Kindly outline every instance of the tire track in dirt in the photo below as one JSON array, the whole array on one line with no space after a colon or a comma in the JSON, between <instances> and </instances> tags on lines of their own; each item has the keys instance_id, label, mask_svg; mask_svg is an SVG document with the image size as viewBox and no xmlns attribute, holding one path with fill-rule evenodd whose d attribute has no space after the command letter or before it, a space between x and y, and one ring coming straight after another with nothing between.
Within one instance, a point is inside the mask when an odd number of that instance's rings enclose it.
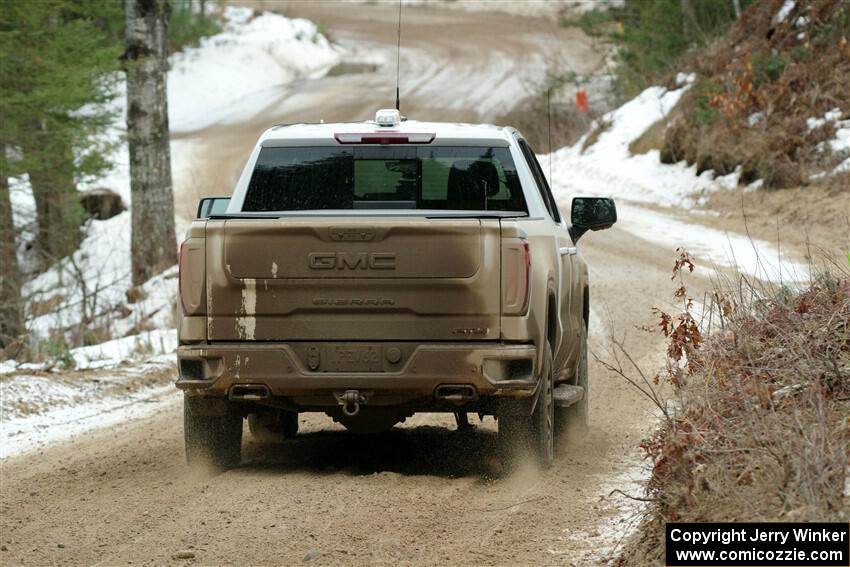
<instances>
[{"instance_id":1,"label":"tire track in dirt","mask_svg":"<svg viewBox=\"0 0 850 567\"><path fill-rule=\"evenodd\" d=\"M7 550L0 555L7 564L169 564L177 550L191 549L199 563L245 564L296 563L317 552L316 564L596 564L599 541L587 536L620 514L615 501L604 494L612 479L629 472L640 461L636 445L651 425L651 406L620 380L609 376L592 361L591 432L583 441L562 440L554 467L542 473L525 463L504 463L496 450L494 424L489 418L471 434L456 433L450 416L422 414L387 434L373 437L351 436L322 415L302 415L302 435L282 446L257 446L246 436L245 460L240 468L220 474L190 472L183 462L180 408L174 405L144 420L89 434L74 441L3 462L0 532ZM642 364L658 363L659 338L630 327L653 323L647 299L670 287L668 263L671 255L617 229L584 237L583 252L594 269L592 291L598 309L614 312L619 331L628 333L630 350ZM591 336L591 351L604 351L604 336Z\"/></svg>"}]
</instances>

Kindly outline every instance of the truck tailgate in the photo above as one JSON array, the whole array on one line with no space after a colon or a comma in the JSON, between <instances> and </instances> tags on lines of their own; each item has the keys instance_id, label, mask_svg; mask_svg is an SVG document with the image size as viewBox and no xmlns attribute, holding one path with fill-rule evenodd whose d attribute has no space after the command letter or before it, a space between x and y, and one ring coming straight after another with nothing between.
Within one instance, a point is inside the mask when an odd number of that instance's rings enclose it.
<instances>
[{"instance_id":1,"label":"truck tailgate","mask_svg":"<svg viewBox=\"0 0 850 567\"><path fill-rule=\"evenodd\" d=\"M206 227L206 294L209 341L280 341L287 340L360 341L377 340L496 340L500 334L500 229L498 219L445 219L369 217L315 218L303 218L210 220Z\"/></svg>"}]
</instances>

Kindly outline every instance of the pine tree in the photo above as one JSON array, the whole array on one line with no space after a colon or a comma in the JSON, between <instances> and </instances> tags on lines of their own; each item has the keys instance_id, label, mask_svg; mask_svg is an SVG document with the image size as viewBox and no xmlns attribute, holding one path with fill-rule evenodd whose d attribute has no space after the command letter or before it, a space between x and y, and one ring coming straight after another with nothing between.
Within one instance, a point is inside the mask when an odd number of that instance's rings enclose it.
<instances>
[{"instance_id":1,"label":"pine tree","mask_svg":"<svg viewBox=\"0 0 850 567\"><path fill-rule=\"evenodd\" d=\"M0 139L6 140L16 158L8 161L5 154L0 157L8 176L29 175L37 205L37 245L48 261L68 255L78 247L81 235L79 229L83 214L77 199L76 184L82 177L99 174L108 166L103 158L109 147L97 137L112 122L112 115L99 106L111 98L110 73L118 69L117 46L111 42L104 21L115 18L115 8L106 3L77 2L73 0L40 0L36 2L8 1L0 11Z\"/></svg>"},{"instance_id":2,"label":"pine tree","mask_svg":"<svg viewBox=\"0 0 850 567\"><path fill-rule=\"evenodd\" d=\"M29 178L36 204L36 217L37 221L36 246L47 261L51 263L72 253L78 248L81 240L80 225L83 218L83 212L79 202L74 175L75 171L72 146L62 134L51 129L46 120L34 123L30 133L23 142L24 155L28 157L31 164L28 170Z\"/></svg>"},{"instance_id":3,"label":"pine tree","mask_svg":"<svg viewBox=\"0 0 850 567\"><path fill-rule=\"evenodd\" d=\"M73 252L79 244L82 213L77 199L76 182L82 177L101 173L108 166L103 157L110 148L97 137L113 121L111 114L103 110L102 104L110 99L110 78L118 68L118 50L105 24L116 19L115 3L79 2L72 0L41 0L30 2L10 0L3 2L0 11L0 348L6 348L25 332L21 287L23 279L16 254L17 244L9 191L9 179L28 173L37 205L36 246L48 262ZM79 110L89 104L86 113Z\"/></svg>"},{"instance_id":4,"label":"pine tree","mask_svg":"<svg viewBox=\"0 0 850 567\"><path fill-rule=\"evenodd\" d=\"M172 189L166 83L168 28L170 6L167 0L125 0L126 26L126 50L123 57L127 74L127 119L130 162L132 209L132 279L134 285L140 285L152 276L177 263L177 250L174 223L174 206Z\"/></svg>"}]
</instances>

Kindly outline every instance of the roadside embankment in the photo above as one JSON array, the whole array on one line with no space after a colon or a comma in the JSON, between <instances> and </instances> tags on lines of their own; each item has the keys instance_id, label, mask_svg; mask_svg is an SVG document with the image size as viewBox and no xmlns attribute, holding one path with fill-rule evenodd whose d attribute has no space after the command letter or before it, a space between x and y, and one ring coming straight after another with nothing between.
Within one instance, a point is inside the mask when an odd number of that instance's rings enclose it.
<instances>
[{"instance_id":1,"label":"roadside embankment","mask_svg":"<svg viewBox=\"0 0 850 567\"><path fill-rule=\"evenodd\" d=\"M814 275L810 286L800 291L745 284L745 280L716 288L709 335L705 338L689 324L688 310L678 316L661 315L661 328L668 339L668 370L666 377L672 397L665 403L669 410L657 431L641 445L653 465L646 491L650 502L644 521L625 547L618 565L663 565L665 522L709 522L846 521L850 514L850 281L846 269L839 269Z\"/></svg>"}]
</instances>

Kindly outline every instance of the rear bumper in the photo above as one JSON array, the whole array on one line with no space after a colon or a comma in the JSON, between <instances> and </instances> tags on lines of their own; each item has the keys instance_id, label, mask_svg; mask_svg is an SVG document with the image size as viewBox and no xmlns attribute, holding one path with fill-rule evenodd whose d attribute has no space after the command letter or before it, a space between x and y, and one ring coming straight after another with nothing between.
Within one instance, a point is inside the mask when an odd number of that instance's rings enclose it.
<instances>
[{"instance_id":1,"label":"rear bumper","mask_svg":"<svg viewBox=\"0 0 850 567\"><path fill-rule=\"evenodd\" d=\"M218 343L211 345L182 345L177 350L179 375L176 385L190 397L232 397L234 385L255 385L267 388L269 398L283 400L302 408L334 406L338 404L336 395L355 388L369 397L369 405L398 405L419 400L424 402L433 401L438 387L449 385L473 386L476 397L531 398L536 395L538 380L537 348L529 344L505 344L489 342L443 343L370 343L389 359L396 358L387 353L402 355L394 366L384 362L384 371L322 371L322 362L308 358L307 352L321 352L330 345L336 347L347 343Z\"/></svg>"}]
</instances>

